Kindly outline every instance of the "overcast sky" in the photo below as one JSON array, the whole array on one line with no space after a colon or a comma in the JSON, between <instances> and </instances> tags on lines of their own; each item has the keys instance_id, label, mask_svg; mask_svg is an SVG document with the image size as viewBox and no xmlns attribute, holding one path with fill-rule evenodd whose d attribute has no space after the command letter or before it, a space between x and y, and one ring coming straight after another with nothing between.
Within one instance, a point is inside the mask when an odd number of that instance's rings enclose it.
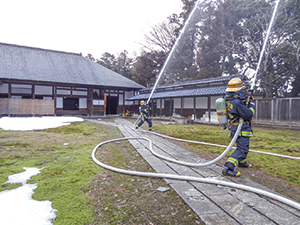
<instances>
[{"instance_id":1,"label":"overcast sky","mask_svg":"<svg viewBox=\"0 0 300 225\"><path fill-rule=\"evenodd\" d=\"M182 5L181 0L0 0L0 17L1 29L0 42L4 43L22 45L69 52L78 53L82 52L84 56L90 53L98 59L102 53L107 52L114 54L118 53L124 50L128 50L131 55L135 50L138 54L140 46L138 43L142 41L145 33L149 32L150 27L166 20L168 16L174 13L180 13Z\"/></svg>"}]
</instances>

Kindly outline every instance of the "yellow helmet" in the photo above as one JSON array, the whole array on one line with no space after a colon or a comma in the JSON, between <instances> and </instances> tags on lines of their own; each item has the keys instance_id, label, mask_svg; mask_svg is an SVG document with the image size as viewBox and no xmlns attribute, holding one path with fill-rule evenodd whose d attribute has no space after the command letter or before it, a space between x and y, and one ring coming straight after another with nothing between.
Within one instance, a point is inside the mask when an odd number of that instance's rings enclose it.
<instances>
[{"instance_id":1,"label":"yellow helmet","mask_svg":"<svg viewBox=\"0 0 300 225\"><path fill-rule=\"evenodd\" d=\"M240 78L234 78L232 79L228 82L228 83L227 87L226 92L234 92L239 91L244 88L246 87L244 86L243 85L243 84Z\"/></svg>"},{"instance_id":2,"label":"yellow helmet","mask_svg":"<svg viewBox=\"0 0 300 225\"><path fill-rule=\"evenodd\" d=\"M144 105L145 102L142 100L140 103L140 105Z\"/></svg>"}]
</instances>

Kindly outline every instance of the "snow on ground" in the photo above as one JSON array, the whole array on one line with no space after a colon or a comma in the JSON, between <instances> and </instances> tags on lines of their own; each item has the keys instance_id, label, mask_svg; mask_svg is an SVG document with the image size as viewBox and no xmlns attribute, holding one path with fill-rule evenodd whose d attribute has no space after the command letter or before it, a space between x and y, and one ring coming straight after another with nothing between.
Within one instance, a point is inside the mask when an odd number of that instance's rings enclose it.
<instances>
[{"instance_id":1,"label":"snow on ground","mask_svg":"<svg viewBox=\"0 0 300 225\"><path fill-rule=\"evenodd\" d=\"M12 190L8 190L0 192L0 225L51 225L56 216L55 214L56 210L51 207L51 201L37 201L32 199L32 195L39 184L26 184L30 177L40 173L41 169L35 168L28 168L24 167L25 172L8 176L8 183L22 183L22 186ZM0 128L7 130L31 130L51 128L70 124L72 122L83 121L83 119L76 117L2 117L0 120Z\"/></svg>"},{"instance_id":2,"label":"snow on ground","mask_svg":"<svg viewBox=\"0 0 300 225\"><path fill-rule=\"evenodd\" d=\"M51 201L38 201L31 199L35 189L37 188L37 184L25 184L30 177L40 173L40 169L34 168L23 168L27 171L21 173L12 175L8 177L8 183L22 183L22 186L12 190L8 190L0 192L0 208L1 216L0 218L1 224L6 225L51 225L56 216L55 214L56 210L51 207Z\"/></svg>"},{"instance_id":3,"label":"snow on ground","mask_svg":"<svg viewBox=\"0 0 300 225\"><path fill-rule=\"evenodd\" d=\"M41 129L54 128L59 126L68 125L72 122L83 121L83 119L82 118L74 117L64 117L56 116L58 117L53 116L53 117L49 116L45 116L43 117L4 117L0 118L0 127L4 130L37 130Z\"/></svg>"}]
</instances>

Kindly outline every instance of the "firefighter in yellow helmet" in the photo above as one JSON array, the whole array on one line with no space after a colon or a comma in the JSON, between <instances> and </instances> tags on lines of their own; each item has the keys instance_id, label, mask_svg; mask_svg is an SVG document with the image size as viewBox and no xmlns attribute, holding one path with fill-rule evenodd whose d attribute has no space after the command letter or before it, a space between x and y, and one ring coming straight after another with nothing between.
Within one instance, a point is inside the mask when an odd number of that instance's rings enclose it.
<instances>
[{"instance_id":1,"label":"firefighter in yellow helmet","mask_svg":"<svg viewBox=\"0 0 300 225\"><path fill-rule=\"evenodd\" d=\"M149 126L149 131L152 131L152 122L150 118L150 115L151 107L146 104L145 103L143 100L140 103L141 107L140 105L139 110L142 115L141 121L137 124L136 129L138 129L144 122L145 120L148 124Z\"/></svg>"},{"instance_id":2,"label":"firefighter in yellow helmet","mask_svg":"<svg viewBox=\"0 0 300 225\"><path fill-rule=\"evenodd\" d=\"M249 151L250 137L253 135L251 127L251 120L254 114L255 110L255 104L251 100L249 104L249 108L246 104L246 97L243 92L244 87L242 82L240 78L234 78L229 81L226 91L226 96L225 98L227 106L228 111L228 115L230 122L231 138L233 138L236 132L239 122L240 118L243 118L244 122L238 137L236 141L236 149L231 155L228 159L222 172L223 175L234 176L240 176L240 172L233 171L236 166L249 168L253 166L246 162L247 155ZM254 99L251 97L252 100Z\"/></svg>"}]
</instances>

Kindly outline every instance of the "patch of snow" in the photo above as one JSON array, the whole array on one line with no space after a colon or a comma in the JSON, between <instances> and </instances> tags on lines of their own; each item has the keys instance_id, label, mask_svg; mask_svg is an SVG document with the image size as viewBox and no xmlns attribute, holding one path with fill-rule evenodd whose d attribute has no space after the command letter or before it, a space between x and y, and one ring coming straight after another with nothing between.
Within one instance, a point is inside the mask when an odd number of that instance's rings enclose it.
<instances>
[{"instance_id":1,"label":"patch of snow","mask_svg":"<svg viewBox=\"0 0 300 225\"><path fill-rule=\"evenodd\" d=\"M37 188L37 184L26 184L30 177L35 175L39 173L41 169L33 168L28 168L24 167L25 172L20 173L9 176L7 183L22 183L22 186L12 190L8 190L0 192L0 213L1 211L0 223L3 225L15 225L19 224L26 225L51 225L56 217L55 213L57 211L51 207L51 201L38 201L31 199L35 189Z\"/></svg>"},{"instance_id":2,"label":"patch of snow","mask_svg":"<svg viewBox=\"0 0 300 225\"><path fill-rule=\"evenodd\" d=\"M4 117L0 118L0 127L4 130L37 130L50 128L54 128L60 126L68 125L72 122L78 122L85 121L81 118L77 117L70 117L48 116L44 116L42 117Z\"/></svg>"},{"instance_id":3,"label":"patch of snow","mask_svg":"<svg viewBox=\"0 0 300 225\"><path fill-rule=\"evenodd\" d=\"M22 183L22 186L12 190L7 190L0 192L0 213L1 211L0 222L1 225L51 225L56 217L56 210L51 207L51 201L37 201L32 199L32 195L37 187L37 184L25 184L31 177L40 173L41 169L24 167L25 171L19 174L9 175L7 183ZM7 130L37 130L50 128L54 128L60 126L68 125L72 122L80 122L84 119L76 117L54 117L49 116L47 117L4 117L0 118L0 128Z\"/></svg>"}]
</instances>

